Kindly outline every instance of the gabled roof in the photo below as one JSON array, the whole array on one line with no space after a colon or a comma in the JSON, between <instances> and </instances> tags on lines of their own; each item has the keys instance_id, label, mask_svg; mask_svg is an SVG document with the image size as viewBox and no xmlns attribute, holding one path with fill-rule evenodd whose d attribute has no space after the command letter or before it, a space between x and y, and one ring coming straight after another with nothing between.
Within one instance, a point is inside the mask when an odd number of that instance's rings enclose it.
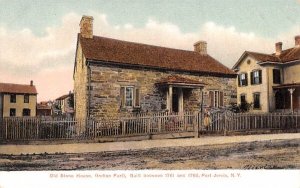
<instances>
[{"instance_id":1,"label":"gabled roof","mask_svg":"<svg viewBox=\"0 0 300 188\"><path fill-rule=\"evenodd\" d=\"M290 48L282 51L280 55L275 55L275 53L271 54L267 54L255 52L245 51L234 66L233 65L233 69L235 69L245 57L247 55L251 56L252 57L261 63L266 62L276 62L282 64L297 60L300 61L300 47L293 47L295 48Z\"/></svg>"},{"instance_id":2,"label":"gabled roof","mask_svg":"<svg viewBox=\"0 0 300 188\"><path fill-rule=\"evenodd\" d=\"M65 94L67 95L63 95L57 98L56 100L63 100L67 98L68 96L69 98L69 94Z\"/></svg>"},{"instance_id":3,"label":"gabled roof","mask_svg":"<svg viewBox=\"0 0 300 188\"><path fill-rule=\"evenodd\" d=\"M182 71L194 72L211 73L225 75L230 75L234 76L235 74L233 71L222 64L209 55L202 55L196 52L169 48L150 45L130 42L124 41L108 38L103 37L95 36L94 35L92 39L88 38L82 38L79 33L78 38L81 45L84 56L88 60L100 61L104 63L116 63L124 65L130 65L148 67L158 68Z\"/></svg>"},{"instance_id":4,"label":"gabled roof","mask_svg":"<svg viewBox=\"0 0 300 188\"><path fill-rule=\"evenodd\" d=\"M37 91L35 86L33 84L32 86L30 85L14 84L10 83L0 83L0 93L4 93L19 94L37 94Z\"/></svg>"}]
</instances>

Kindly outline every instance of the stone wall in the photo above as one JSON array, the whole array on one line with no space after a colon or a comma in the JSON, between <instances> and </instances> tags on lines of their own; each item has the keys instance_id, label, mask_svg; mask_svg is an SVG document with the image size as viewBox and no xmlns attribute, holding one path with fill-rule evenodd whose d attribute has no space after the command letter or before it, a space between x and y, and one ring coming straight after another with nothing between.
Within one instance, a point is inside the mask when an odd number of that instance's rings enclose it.
<instances>
[{"instance_id":1,"label":"stone wall","mask_svg":"<svg viewBox=\"0 0 300 188\"><path fill-rule=\"evenodd\" d=\"M77 48L76 61L76 65L74 68L74 102L75 100L74 106L76 114L75 114L78 119L86 118L87 114L87 103L88 105L87 96L88 95L87 90L88 80L87 67L85 63L85 59L82 53L82 49L80 43L79 43Z\"/></svg>"},{"instance_id":2,"label":"stone wall","mask_svg":"<svg viewBox=\"0 0 300 188\"><path fill-rule=\"evenodd\" d=\"M219 90L224 92L224 105L230 105L232 95L236 95L236 91L235 78L227 78L207 76L200 76L189 74L190 73L167 72L145 69L135 69L116 67L112 67L96 65L91 65L91 88L90 113L91 117L96 117L109 116L121 113L129 113L137 111L142 112L158 112L166 110L167 104L166 105L167 88L159 87L155 84L162 79L172 74L176 74L188 78L200 81L206 84L204 91L204 104L208 105L210 101L208 95L208 90ZM120 89L123 86L131 86L138 87L140 91L140 108L121 108ZM188 111L199 110L201 101L201 94L200 89L183 89L184 97L184 106L183 104L184 111Z\"/></svg>"}]
</instances>

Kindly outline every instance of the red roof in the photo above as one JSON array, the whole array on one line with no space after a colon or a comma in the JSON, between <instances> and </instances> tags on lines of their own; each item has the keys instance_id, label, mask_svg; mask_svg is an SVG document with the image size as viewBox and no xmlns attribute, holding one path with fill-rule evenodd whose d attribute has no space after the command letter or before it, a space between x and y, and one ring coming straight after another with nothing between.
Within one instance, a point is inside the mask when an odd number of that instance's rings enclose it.
<instances>
[{"instance_id":1,"label":"red roof","mask_svg":"<svg viewBox=\"0 0 300 188\"><path fill-rule=\"evenodd\" d=\"M288 62L295 61L295 60L300 61L300 47L295 47L293 48L287 49L282 51L280 55L272 54L267 54L255 52L245 51L238 61L237 62L233 67L234 70L246 56L247 55L251 56L255 59L260 62L274 62L283 64Z\"/></svg>"},{"instance_id":2,"label":"red roof","mask_svg":"<svg viewBox=\"0 0 300 188\"><path fill-rule=\"evenodd\" d=\"M124 41L114 39L95 36L94 35L92 39L88 38L84 38L79 35L79 41L81 45L83 52L84 56L89 60L101 61L104 63L116 63L124 65L132 65L165 69L184 71L193 72L210 73L226 75L230 75L232 76L236 75L233 71L222 64L209 55L202 55L198 52L175 49L144 44Z\"/></svg>"},{"instance_id":3,"label":"red roof","mask_svg":"<svg viewBox=\"0 0 300 188\"><path fill-rule=\"evenodd\" d=\"M32 86L30 85L14 84L8 83L0 83L0 93L6 93L23 94L37 94L37 91L35 86L33 84Z\"/></svg>"}]
</instances>

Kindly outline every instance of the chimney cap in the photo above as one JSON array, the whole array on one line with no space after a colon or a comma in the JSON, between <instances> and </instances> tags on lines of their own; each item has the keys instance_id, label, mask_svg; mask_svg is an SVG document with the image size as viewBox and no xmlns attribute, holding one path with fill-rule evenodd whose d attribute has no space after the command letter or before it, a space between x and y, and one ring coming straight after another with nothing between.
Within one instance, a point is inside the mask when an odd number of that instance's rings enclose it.
<instances>
[{"instance_id":1,"label":"chimney cap","mask_svg":"<svg viewBox=\"0 0 300 188\"><path fill-rule=\"evenodd\" d=\"M30 81L30 86L33 86L33 80Z\"/></svg>"},{"instance_id":2,"label":"chimney cap","mask_svg":"<svg viewBox=\"0 0 300 188\"><path fill-rule=\"evenodd\" d=\"M194 46L201 44L207 44L207 42L202 40L196 42L195 41Z\"/></svg>"},{"instance_id":3,"label":"chimney cap","mask_svg":"<svg viewBox=\"0 0 300 188\"><path fill-rule=\"evenodd\" d=\"M81 20L85 19L89 19L93 20L94 19L93 16L83 15L81 19Z\"/></svg>"}]
</instances>

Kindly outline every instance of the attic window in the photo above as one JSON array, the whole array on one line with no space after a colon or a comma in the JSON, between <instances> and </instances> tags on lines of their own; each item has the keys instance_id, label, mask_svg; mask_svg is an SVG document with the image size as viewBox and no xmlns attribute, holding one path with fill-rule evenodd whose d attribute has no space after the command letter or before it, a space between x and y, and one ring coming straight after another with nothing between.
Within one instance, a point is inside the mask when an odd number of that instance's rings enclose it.
<instances>
[{"instance_id":1,"label":"attic window","mask_svg":"<svg viewBox=\"0 0 300 188\"><path fill-rule=\"evenodd\" d=\"M249 64L250 66L251 61L249 58L247 61L248 66Z\"/></svg>"}]
</instances>

